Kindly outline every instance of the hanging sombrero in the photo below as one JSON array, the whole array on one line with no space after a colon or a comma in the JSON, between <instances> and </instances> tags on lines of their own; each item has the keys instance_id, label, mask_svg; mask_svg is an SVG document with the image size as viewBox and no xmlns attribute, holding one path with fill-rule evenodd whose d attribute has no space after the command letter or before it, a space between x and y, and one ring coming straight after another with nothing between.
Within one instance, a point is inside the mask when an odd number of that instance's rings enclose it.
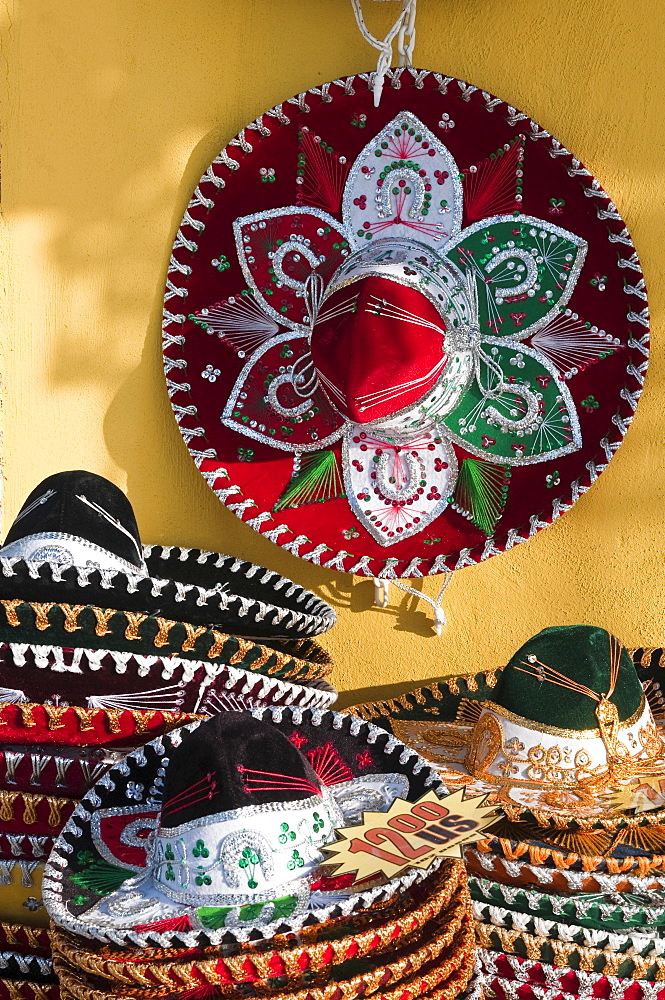
<instances>
[{"instance_id":1,"label":"hanging sombrero","mask_svg":"<svg viewBox=\"0 0 665 1000\"><path fill-rule=\"evenodd\" d=\"M327 83L270 110L241 132L213 162L195 190L174 245L166 291L164 364L175 416L195 463L222 502L255 528L294 554L333 569L372 576L418 576L472 564L525 540L569 508L605 468L631 420L645 376L649 317L639 261L620 214L592 175L555 139L520 112L476 87L439 74L410 68L391 72L378 108L372 104L372 78L363 75Z\"/></svg>"},{"instance_id":2,"label":"hanging sombrero","mask_svg":"<svg viewBox=\"0 0 665 1000\"><path fill-rule=\"evenodd\" d=\"M121 491L108 480L86 471L69 471L47 477L29 494L0 548L0 599L35 602L47 609L55 603L66 604L78 610L91 605L131 612L147 613L197 626L216 626L235 635L273 639L300 639L326 631L335 623L335 612L320 598L273 571L230 556L173 546L142 546L131 504Z\"/></svg>"}]
</instances>

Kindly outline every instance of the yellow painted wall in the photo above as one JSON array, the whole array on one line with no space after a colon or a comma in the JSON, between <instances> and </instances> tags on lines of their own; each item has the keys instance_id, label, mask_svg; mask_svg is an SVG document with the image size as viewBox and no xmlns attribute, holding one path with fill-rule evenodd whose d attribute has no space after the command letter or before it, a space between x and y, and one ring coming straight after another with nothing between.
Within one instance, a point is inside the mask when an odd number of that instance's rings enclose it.
<instances>
[{"instance_id":1,"label":"yellow painted wall","mask_svg":"<svg viewBox=\"0 0 665 1000\"><path fill-rule=\"evenodd\" d=\"M665 19L664 0L419 0L416 64L471 81L530 114L584 161L610 192L633 233L649 286L655 345L646 390L633 426L608 471L572 511L531 541L454 577L446 601L450 622L441 639L433 637L425 606L394 592L390 610L371 609L374 586L300 562L244 526L214 498L190 460L171 413L163 383L159 339L162 293L171 243L192 189L213 156L244 125L277 102L326 80L372 68L376 58L357 33L348 0L1 0L2 48L0 55L3 211L1 371L4 383L5 530L29 490L43 477L59 469L85 467L111 478L129 493L145 540L227 550L280 570L329 598L339 611L339 625L324 641L337 659L337 684L346 691L377 686L393 693L440 674L501 664L528 635L551 623L598 622L632 645L665 641L665 462L665 373L663 364L665 135L663 111ZM386 26L397 5L365 2L370 25ZM439 587L435 578L423 584L430 595Z\"/></svg>"}]
</instances>

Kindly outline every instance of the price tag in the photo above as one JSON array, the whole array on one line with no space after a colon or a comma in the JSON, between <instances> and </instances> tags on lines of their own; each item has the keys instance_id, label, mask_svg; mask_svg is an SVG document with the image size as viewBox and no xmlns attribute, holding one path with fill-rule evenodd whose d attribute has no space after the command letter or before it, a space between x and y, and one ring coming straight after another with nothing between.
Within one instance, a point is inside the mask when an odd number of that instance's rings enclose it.
<instances>
[{"instance_id":1,"label":"price tag","mask_svg":"<svg viewBox=\"0 0 665 1000\"><path fill-rule=\"evenodd\" d=\"M436 858L447 857L461 858L463 845L479 839L482 831L494 821L496 813L495 808L484 806L487 795L464 798L464 788L442 798L432 790L413 804L398 797L387 812L365 812L361 825L337 830L339 841L321 848L329 856L327 861L338 864L335 875L356 872L358 880L378 874L391 878L406 867L428 868Z\"/></svg>"}]
</instances>

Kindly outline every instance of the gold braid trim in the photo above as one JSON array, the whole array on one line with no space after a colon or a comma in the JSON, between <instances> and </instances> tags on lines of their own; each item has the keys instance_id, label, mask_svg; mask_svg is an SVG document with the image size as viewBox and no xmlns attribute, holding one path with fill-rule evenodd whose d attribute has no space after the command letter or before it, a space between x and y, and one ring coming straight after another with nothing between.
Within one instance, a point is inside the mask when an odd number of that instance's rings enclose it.
<instances>
[{"instance_id":1,"label":"gold braid trim","mask_svg":"<svg viewBox=\"0 0 665 1000\"><path fill-rule=\"evenodd\" d=\"M647 648L643 648L639 664L640 666L645 668L652 665L657 666L661 666L662 654L664 650L660 647L649 647ZM657 652L661 654L655 664L652 664L652 655ZM629 655L634 659L635 650L629 650Z\"/></svg>"},{"instance_id":2,"label":"gold braid trim","mask_svg":"<svg viewBox=\"0 0 665 1000\"><path fill-rule=\"evenodd\" d=\"M44 630L50 627L48 616L49 611L55 606L54 602L38 603L29 602L31 607L35 613L36 618L35 623L36 628L40 630Z\"/></svg>"},{"instance_id":3,"label":"gold braid trim","mask_svg":"<svg viewBox=\"0 0 665 1000\"><path fill-rule=\"evenodd\" d=\"M44 704L43 707L48 719L48 724L49 732L61 728L65 728L65 723L60 720L68 709L68 706L52 705Z\"/></svg>"},{"instance_id":4,"label":"gold braid trim","mask_svg":"<svg viewBox=\"0 0 665 1000\"><path fill-rule=\"evenodd\" d=\"M12 600L4 600L0 601L5 610L7 621L10 626L15 627L20 626L21 623L18 617L16 609L25 602L19 599L14 599Z\"/></svg>"},{"instance_id":5,"label":"gold braid trim","mask_svg":"<svg viewBox=\"0 0 665 1000\"><path fill-rule=\"evenodd\" d=\"M559 870L567 870L579 863L583 871L591 873L597 872L606 866L608 874L621 874L636 871L641 877L652 870L657 870L665 867L665 855L653 855L646 857L637 855L620 859L603 856L581 854L571 851L564 854L558 850L522 842L516 842L500 837L495 837L476 842L475 847L480 853L494 853L494 844L498 843L502 856L510 861L528 860L531 865L541 867L549 863ZM611 844L609 850L615 845Z\"/></svg>"},{"instance_id":6,"label":"gold braid trim","mask_svg":"<svg viewBox=\"0 0 665 1000\"><path fill-rule=\"evenodd\" d=\"M183 623L187 634L187 638L182 646L182 652L186 652L194 650L196 641L201 635L205 634L207 630L205 626L195 626L190 623L187 622Z\"/></svg>"},{"instance_id":7,"label":"gold braid trim","mask_svg":"<svg viewBox=\"0 0 665 1000\"><path fill-rule=\"evenodd\" d=\"M109 621L114 614L119 613L111 609L101 609L93 606L92 608L96 621L95 632L97 636L103 636L111 632L111 630L108 626Z\"/></svg>"},{"instance_id":8,"label":"gold braid trim","mask_svg":"<svg viewBox=\"0 0 665 1000\"><path fill-rule=\"evenodd\" d=\"M4 822L9 822L14 819L14 807L18 794L18 793L0 789L0 820Z\"/></svg>"},{"instance_id":9,"label":"gold braid trim","mask_svg":"<svg viewBox=\"0 0 665 1000\"><path fill-rule=\"evenodd\" d=\"M643 957L632 954L617 952L607 948L599 949L520 931L514 931L492 924L476 923L477 944L481 947L496 950L495 937L499 940L502 950L508 954L518 954L516 947L519 942L525 950L529 960L549 962L542 954L543 947L550 946L554 957L552 964L558 967L570 967L570 959L577 955L580 971L595 971L602 974L616 976L619 968L623 963L632 963L631 979L645 979L649 971L655 967L656 971L655 978L658 982L665 980L665 957L659 955Z\"/></svg>"},{"instance_id":10,"label":"gold braid trim","mask_svg":"<svg viewBox=\"0 0 665 1000\"><path fill-rule=\"evenodd\" d=\"M79 629L78 622L78 618L81 612L84 610L85 606L81 605L60 604L59 606L63 612L65 618L64 625L64 629L70 633Z\"/></svg>"},{"instance_id":11,"label":"gold braid trim","mask_svg":"<svg viewBox=\"0 0 665 1000\"><path fill-rule=\"evenodd\" d=\"M287 948L273 948L268 952L257 954L250 943L247 949L260 976L266 979L275 977L269 963L276 958L283 962L289 975L301 980L303 971L299 963L304 956L308 961L308 971L325 970L350 959L377 955L397 949L413 939L414 935L432 920L444 918L448 925L446 934L451 939L460 929L462 921L471 914L471 901L461 865L456 865L451 876L438 880L441 885L420 906L390 922L335 939L322 941L304 948L294 942ZM179 974L182 963L163 961L178 958L181 949L145 949L137 962L136 951L118 951L104 945L100 952L91 953L81 948L81 940L54 927L53 946L69 962L80 965L85 971L126 982L133 969L148 966L153 970L167 968ZM233 978L243 980L243 966L247 959L247 951L223 960ZM218 983L220 975L214 971L217 958L207 972L213 977L208 981ZM99 960L104 962L106 971L99 973ZM216 954L219 949L208 949Z\"/></svg>"},{"instance_id":12,"label":"gold braid trim","mask_svg":"<svg viewBox=\"0 0 665 1000\"><path fill-rule=\"evenodd\" d=\"M14 980L2 978L2 985L7 991L10 1000L49 1000L49 995L51 991L57 991L58 988L56 983L45 984L35 981L18 979Z\"/></svg>"},{"instance_id":13,"label":"gold braid trim","mask_svg":"<svg viewBox=\"0 0 665 1000\"><path fill-rule=\"evenodd\" d=\"M127 624L125 630L125 638L130 641L139 639L139 628L149 616L145 613L125 611L122 613L126 616Z\"/></svg>"},{"instance_id":14,"label":"gold braid trim","mask_svg":"<svg viewBox=\"0 0 665 1000\"><path fill-rule=\"evenodd\" d=\"M48 825L52 827L60 827L62 823L62 811L71 800L64 798L46 796L46 800L49 805Z\"/></svg>"},{"instance_id":15,"label":"gold braid trim","mask_svg":"<svg viewBox=\"0 0 665 1000\"><path fill-rule=\"evenodd\" d=\"M98 717L99 709L95 708L90 708L86 709L78 706L72 706L79 722L79 729L81 732L93 730L94 728L94 719Z\"/></svg>"},{"instance_id":16,"label":"gold braid trim","mask_svg":"<svg viewBox=\"0 0 665 1000\"><path fill-rule=\"evenodd\" d=\"M215 629L212 629L213 643L209 649L207 655L207 659L215 659L223 652L229 637Z\"/></svg>"},{"instance_id":17,"label":"gold braid trim","mask_svg":"<svg viewBox=\"0 0 665 1000\"><path fill-rule=\"evenodd\" d=\"M243 661L247 655L253 648L254 644L247 640L237 637L236 640L238 647L237 651L230 657L229 662L230 665L234 665ZM263 660L263 664L267 660L268 656L266 655ZM266 651L264 646L264 653Z\"/></svg>"},{"instance_id":18,"label":"gold braid trim","mask_svg":"<svg viewBox=\"0 0 665 1000\"><path fill-rule=\"evenodd\" d=\"M33 716L33 709L35 705L27 703L21 703L19 706L23 725L27 727L35 727L37 724Z\"/></svg>"},{"instance_id":19,"label":"gold braid trim","mask_svg":"<svg viewBox=\"0 0 665 1000\"><path fill-rule=\"evenodd\" d=\"M169 633L176 623L172 621L156 615L155 620L158 624L158 633L153 642L154 646L159 648L169 644Z\"/></svg>"},{"instance_id":20,"label":"gold braid trim","mask_svg":"<svg viewBox=\"0 0 665 1000\"><path fill-rule=\"evenodd\" d=\"M31 825L37 822L37 809L45 797L38 795L33 795L29 793L22 794L23 800L23 822L27 825Z\"/></svg>"}]
</instances>

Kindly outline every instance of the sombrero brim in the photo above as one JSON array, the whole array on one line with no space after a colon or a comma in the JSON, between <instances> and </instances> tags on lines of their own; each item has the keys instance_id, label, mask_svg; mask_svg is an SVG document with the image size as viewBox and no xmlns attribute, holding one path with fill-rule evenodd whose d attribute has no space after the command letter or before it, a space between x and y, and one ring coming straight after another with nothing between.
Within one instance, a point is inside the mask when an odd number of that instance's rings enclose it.
<instances>
[{"instance_id":1,"label":"sombrero brim","mask_svg":"<svg viewBox=\"0 0 665 1000\"><path fill-rule=\"evenodd\" d=\"M478 952L479 961L486 978L486 986L494 992L499 985L506 1000L533 1000L549 995L550 988L552 998L559 996L584 996L611 997L615 1000L633 1000L637 997L635 980L607 973L558 967L542 961L530 959L481 947ZM649 989L649 996L656 1000L660 1000L665 994L665 985L655 984Z\"/></svg>"},{"instance_id":2,"label":"sombrero brim","mask_svg":"<svg viewBox=\"0 0 665 1000\"><path fill-rule=\"evenodd\" d=\"M332 671L332 660L313 640L280 640L274 648L214 629L143 612L120 611L103 606L29 602L13 598L8 600L0 599L0 642L38 644L46 642L50 645L110 650L156 656L164 659L171 656L217 664L226 664L245 670L302 683L319 680Z\"/></svg>"},{"instance_id":3,"label":"sombrero brim","mask_svg":"<svg viewBox=\"0 0 665 1000\"><path fill-rule=\"evenodd\" d=\"M155 941L160 947L195 946L203 939L216 946L226 933L246 941L261 915L241 914L241 905L230 924L213 930L202 925L195 906L166 901L163 906L149 904L156 897L145 851L131 871L123 871L115 897L131 894L137 908L128 916L119 905L107 906L106 897L87 890L75 906L71 898L80 896L75 868L80 851L86 851L108 863L109 848L96 839L94 817L99 812L100 820L110 808L115 816L125 813L134 822L136 809L153 827L159 814L158 805L128 807L126 793L127 782L149 789L173 746L182 738L178 730L131 753L122 764L110 770L85 797L63 831L51 856L43 897L55 922L74 933L107 941L144 947ZM373 775L402 774L408 783L410 801L439 784L434 770L413 751L387 733L352 716L328 711L303 711L289 707L254 710L253 715L271 723L313 754L312 761L323 751L339 759L339 773L358 780L357 792L361 792L363 780L371 788ZM332 895L318 890L294 901L291 914L273 920L273 909L266 909L267 924L260 929L264 936L281 931L296 930L304 924L352 914L381 900L390 900L397 892L426 877L426 871L409 870L404 874L364 889L359 886L336 890ZM164 920L193 917L197 930L188 918L186 930L162 930ZM144 842L149 849L151 836Z\"/></svg>"},{"instance_id":4,"label":"sombrero brim","mask_svg":"<svg viewBox=\"0 0 665 1000\"><path fill-rule=\"evenodd\" d=\"M569 827L572 823L585 828L617 829L633 821L633 810L617 804L619 795L629 794L637 809L645 810L638 813L640 824L659 823L663 820L662 808L665 804L665 788L658 792L651 784L642 788L639 775L624 782L608 782L607 787L591 792L573 788L562 789L538 783L511 784L508 779L503 783L493 783L472 775L464 765L464 758L474 727L454 722L432 721L409 722L394 719L391 725L396 736L434 763L445 787L449 792L463 786L469 795L488 795L487 804L498 806L511 820L533 817L540 826ZM661 734L665 734L665 722L661 720L656 725ZM643 777L653 778L653 770ZM662 772L665 783L665 757Z\"/></svg>"},{"instance_id":5,"label":"sombrero brim","mask_svg":"<svg viewBox=\"0 0 665 1000\"><path fill-rule=\"evenodd\" d=\"M305 685L233 666L228 663L125 651L31 643L0 643L0 699L13 689L15 701L24 698L32 702L83 704L89 707L127 708L212 714L227 703L233 708L233 698L247 702L241 707L254 707L258 704L293 704L305 708L328 708L336 698L336 691L324 679ZM316 647L310 639L302 643L293 642L292 646ZM316 657L317 648L302 650Z\"/></svg>"},{"instance_id":6,"label":"sombrero brim","mask_svg":"<svg viewBox=\"0 0 665 1000\"><path fill-rule=\"evenodd\" d=\"M479 946L520 954L524 951L540 948L543 960L555 965L568 964L579 967L580 960L593 963L601 971L607 948L625 957L626 966L618 969L618 975L635 978L652 978L657 956L662 958L665 947L665 939L649 928L642 934L603 928L584 927L559 917L548 919L525 914L515 909L476 902L473 907ZM559 948L559 958L554 954L553 941L566 943L571 946L571 954L565 955ZM653 955L653 965L640 963L631 969L632 956L645 959L650 951ZM503 931L507 931L513 943L507 947L507 937Z\"/></svg>"},{"instance_id":7,"label":"sombrero brim","mask_svg":"<svg viewBox=\"0 0 665 1000\"><path fill-rule=\"evenodd\" d=\"M652 934L655 928L663 929L665 923L665 905L653 893L641 897L636 894L608 894L562 895L533 888L517 888L505 885L498 881L469 873L469 886L472 898L479 905L503 908L547 920L564 920L581 927L615 930L626 933L647 928Z\"/></svg>"},{"instance_id":8,"label":"sombrero brim","mask_svg":"<svg viewBox=\"0 0 665 1000\"><path fill-rule=\"evenodd\" d=\"M204 550L156 546L144 546L148 577L116 570L83 569L72 566L66 568L51 562L28 562L22 559L1 559L0 599L10 600L20 596L25 601L99 605L125 611L140 612L219 629L234 634L256 638L304 638L325 632L335 624L336 616L332 608L317 596L275 572L239 559Z\"/></svg>"}]
</instances>

